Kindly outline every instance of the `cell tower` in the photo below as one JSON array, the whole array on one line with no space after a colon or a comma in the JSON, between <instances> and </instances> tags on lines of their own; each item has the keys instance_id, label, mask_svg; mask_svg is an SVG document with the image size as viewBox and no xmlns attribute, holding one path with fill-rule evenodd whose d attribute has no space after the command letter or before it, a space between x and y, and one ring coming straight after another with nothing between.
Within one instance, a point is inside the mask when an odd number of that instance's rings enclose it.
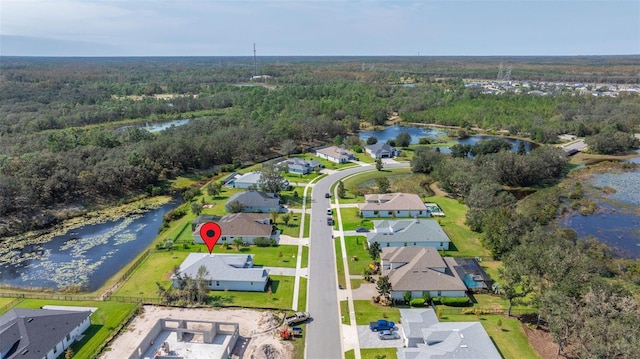
<instances>
[{"instance_id":1,"label":"cell tower","mask_svg":"<svg viewBox=\"0 0 640 359\"><path fill-rule=\"evenodd\" d=\"M503 80L503 64L504 63L500 62L499 67L499 71L497 76L497 80L499 81Z\"/></svg>"},{"instance_id":2,"label":"cell tower","mask_svg":"<svg viewBox=\"0 0 640 359\"><path fill-rule=\"evenodd\" d=\"M254 71L253 76L257 76L257 65L256 54L256 50L255 43L253 43L253 53L254 67Z\"/></svg>"}]
</instances>

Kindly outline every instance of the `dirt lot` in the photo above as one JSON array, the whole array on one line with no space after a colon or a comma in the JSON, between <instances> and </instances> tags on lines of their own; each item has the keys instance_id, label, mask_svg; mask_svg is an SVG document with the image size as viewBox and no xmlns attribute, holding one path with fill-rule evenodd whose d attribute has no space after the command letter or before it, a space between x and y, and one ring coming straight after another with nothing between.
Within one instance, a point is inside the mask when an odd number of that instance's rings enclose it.
<instances>
[{"instance_id":1,"label":"dirt lot","mask_svg":"<svg viewBox=\"0 0 640 359\"><path fill-rule=\"evenodd\" d=\"M240 337L234 349L234 358L269 359L292 359L294 350L291 343L281 341L277 336L279 332L277 328L280 321L273 312L242 309L192 309L145 306L143 314L136 317L123 333L116 338L110 345L110 350L100 357L104 359L117 359L128 358L150 328L160 319L164 318L234 322L239 323Z\"/></svg>"}]
</instances>

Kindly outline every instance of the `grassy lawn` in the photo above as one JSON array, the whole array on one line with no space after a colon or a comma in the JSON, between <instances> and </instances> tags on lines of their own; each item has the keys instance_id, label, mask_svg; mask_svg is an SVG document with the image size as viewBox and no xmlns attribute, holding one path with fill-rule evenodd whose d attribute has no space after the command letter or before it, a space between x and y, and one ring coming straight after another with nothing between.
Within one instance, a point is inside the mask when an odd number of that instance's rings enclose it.
<instances>
[{"instance_id":1,"label":"grassy lawn","mask_svg":"<svg viewBox=\"0 0 640 359\"><path fill-rule=\"evenodd\" d=\"M494 282L501 283L501 279L499 274L498 272L498 268L502 267L502 262L500 261L488 260L483 260L480 264L483 269L491 278Z\"/></svg>"},{"instance_id":2,"label":"grassy lawn","mask_svg":"<svg viewBox=\"0 0 640 359\"><path fill-rule=\"evenodd\" d=\"M180 264L187 257L188 252L153 251L138 267L132 274L128 280L114 293L115 296L134 297L157 298L157 287L156 282L160 282L166 289L171 283L171 275L175 266Z\"/></svg>"},{"instance_id":3,"label":"grassy lawn","mask_svg":"<svg viewBox=\"0 0 640 359\"><path fill-rule=\"evenodd\" d=\"M344 288L346 288L346 281L343 263L342 256L342 252L340 244L340 239L335 237L334 242L336 254L336 264L337 276L338 284L342 286Z\"/></svg>"},{"instance_id":4,"label":"grassy lawn","mask_svg":"<svg viewBox=\"0 0 640 359\"><path fill-rule=\"evenodd\" d=\"M134 309L136 305L110 302L95 302L91 301L83 302L54 301L48 300L36 300L26 299L19 303L16 307L25 308L31 308L35 309L40 308L45 305L67 305L93 307L99 308L91 315L91 325L85 332L82 340L73 344L72 349L75 353L74 358L86 358L95 357L95 353L98 349L113 333L124 321Z\"/></svg>"},{"instance_id":5,"label":"grassy lawn","mask_svg":"<svg viewBox=\"0 0 640 359\"><path fill-rule=\"evenodd\" d=\"M488 334L502 355L505 359L518 358L540 358L536 351L530 346L528 339L522 328L521 324L518 320L497 315L482 315L479 320ZM441 321L477 321L476 317L472 315L446 315L441 318ZM501 320L501 326L498 326L498 320Z\"/></svg>"},{"instance_id":6,"label":"grassy lawn","mask_svg":"<svg viewBox=\"0 0 640 359\"><path fill-rule=\"evenodd\" d=\"M364 245L366 241L365 237L359 236L349 236L345 238L345 245L347 253L348 264L349 268L349 273L352 274L362 275L364 271L372 261L370 256ZM359 260L353 260L354 255Z\"/></svg>"},{"instance_id":7,"label":"grassy lawn","mask_svg":"<svg viewBox=\"0 0 640 359\"><path fill-rule=\"evenodd\" d=\"M480 242L478 233L473 232L464 224L467 207L454 199L440 196L429 197L424 200L427 202L436 202L442 209L447 216L437 219L443 229L452 241L452 246L449 251L446 251L446 255L462 257L489 256L489 252L484 248Z\"/></svg>"},{"instance_id":8,"label":"grassy lawn","mask_svg":"<svg viewBox=\"0 0 640 359\"><path fill-rule=\"evenodd\" d=\"M294 283L294 277L284 276L275 276L273 275L269 277L273 280L272 293L264 292L245 292L223 291L210 291L210 297L209 304L215 306L238 306L252 308L268 308L291 309L292 305L292 299Z\"/></svg>"},{"instance_id":9,"label":"grassy lawn","mask_svg":"<svg viewBox=\"0 0 640 359\"><path fill-rule=\"evenodd\" d=\"M361 359L397 359L397 348L370 348L368 349L360 349Z\"/></svg>"},{"instance_id":10,"label":"grassy lawn","mask_svg":"<svg viewBox=\"0 0 640 359\"><path fill-rule=\"evenodd\" d=\"M351 283L351 288L354 289L358 289L364 281L363 279L350 279Z\"/></svg>"},{"instance_id":11,"label":"grassy lawn","mask_svg":"<svg viewBox=\"0 0 640 359\"><path fill-rule=\"evenodd\" d=\"M371 321L375 321L381 319L385 319L399 323L400 315L399 309L394 307L385 307L380 305L374 304L369 300L357 300L353 302L355 307L357 325L368 325Z\"/></svg>"},{"instance_id":12,"label":"grassy lawn","mask_svg":"<svg viewBox=\"0 0 640 359\"><path fill-rule=\"evenodd\" d=\"M302 204L304 187L295 187L290 191L284 191L280 193L281 202L285 204L290 208L295 208L300 209L302 208Z\"/></svg>"},{"instance_id":13,"label":"grassy lawn","mask_svg":"<svg viewBox=\"0 0 640 359\"><path fill-rule=\"evenodd\" d=\"M295 268L298 249L297 245L279 245L276 247L258 247L253 245L246 247L241 246L239 250L236 250L236 246L231 244L227 250L224 245L218 245L214 248L213 253L230 254L255 254L254 264L258 266L282 267L289 268ZM191 252L207 252L208 250L204 244L193 245Z\"/></svg>"},{"instance_id":14,"label":"grassy lawn","mask_svg":"<svg viewBox=\"0 0 640 359\"><path fill-rule=\"evenodd\" d=\"M307 299L307 279L301 276L300 281L299 293L298 302L298 311L306 311Z\"/></svg>"},{"instance_id":15,"label":"grassy lawn","mask_svg":"<svg viewBox=\"0 0 640 359\"><path fill-rule=\"evenodd\" d=\"M366 227L372 229L373 227L372 220L370 219L361 218L359 215L359 208L340 208L343 230L354 230L358 227Z\"/></svg>"},{"instance_id":16,"label":"grassy lawn","mask_svg":"<svg viewBox=\"0 0 640 359\"><path fill-rule=\"evenodd\" d=\"M291 341L293 345L294 349L294 358L297 359L304 359L305 340L306 328L306 323L301 323L297 325L295 325L301 327L303 331L303 335L300 337L294 337L292 341Z\"/></svg>"},{"instance_id":17,"label":"grassy lawn","mask_svg":"<svg viewBox=\"0 0 640 359\"><path fill-rule=\"evenodd\" d=\"M351 350L350 350L344 353L345 355L345 359L355 359L355 353L353 349Z\"/></svg>"},{"instance_id":18,"label":"grassy lawn","mask_svg":"<svg viewBox=\"0 0 640 359\"><path fill-rule=\"evenodd\" d=\"M309 251L309 247L307 246L303 246L302 248L303 252L302 253L301 268L306 268L308 267Z\"/></svg>"},{"instance_id":19,"label":"grassy lawn","mask_svg":"<svg viewBox=\"0 0 640 359\"><path fill-rule=\"evenodd\" d=\"M300 225L301 213L292 213L292 217L289 222L288 226L284 226L281 222L278 226L278 229L282 230L281 234L286 235L297 238L301 237L300 236ZM309 232L310 214L306 212L304 219L306 224L304 232L302 237L309 237Z\"/></svg>"},{"instance_id":20,"label":"grassy lawn","mask_svg":"<svg viewBox=\"0 0 640 359\"><path fill-rule=\"evenodd\" d=\"M0 298L0 308L5 307L3 306L7 305L12 302L16 298ZM0 314L2 314L1 312Z\"/></svg>"},{"instance_id":21,"label":"grassy lawn","mask_svg":"<svg viewBox=\"0 0 640 359\"><path fill-rule=\"evenodd\" d=\"M348 301L344 300L346 301L340 301L340 307L341 323L344 324L349 325L351 324L350 319L348 304Z\"/></svg>"},{"instance_id":22,"label":"grassy lawn","mask_svg":"<svg viewBox=\"0 0 640 359\"><path fill-rule=\"evenodd\" d=\"M287 173L283 175L284 178L289 181L290 185L294 186L294 188L299 186L304 185L310 182L317 177L323 176L323 174L314 172L304 175L297 174L291 173Z\"/></svg>"}]
</instances>

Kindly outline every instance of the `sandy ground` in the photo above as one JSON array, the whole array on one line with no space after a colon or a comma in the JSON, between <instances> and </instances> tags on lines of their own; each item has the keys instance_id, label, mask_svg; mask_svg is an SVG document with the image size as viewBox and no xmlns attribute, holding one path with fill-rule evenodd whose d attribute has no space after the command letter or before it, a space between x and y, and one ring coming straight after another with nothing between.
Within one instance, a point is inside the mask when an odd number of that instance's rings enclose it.
<instances>
[{"instance_id":1,"label":"sandy ground","mask_svg":"<svg viewBox=\"0 0 640 359\"><path fill-rule=\"evenodd\" d=\"M160 319L164 318L234 322L239 323L240 336L233 352L233 358L268 359L292 359L294 350L291 342L284 342L278 338L279 331L277 327L280 322L274 313L269 311L260 311L245 309L197 309L171 308L151 306L144 306L144 312L135 318L123 332L111 342L110 347L100 358L105 359L117 359L128 358L150 328Z\"/></svg>"}]
</instances>

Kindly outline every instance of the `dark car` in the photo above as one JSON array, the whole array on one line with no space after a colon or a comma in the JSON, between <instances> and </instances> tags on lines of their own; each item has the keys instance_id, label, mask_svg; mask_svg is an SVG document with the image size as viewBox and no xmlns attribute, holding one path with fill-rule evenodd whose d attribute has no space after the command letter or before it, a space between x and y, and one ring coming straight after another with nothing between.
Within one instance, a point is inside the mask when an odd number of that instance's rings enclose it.
<instances>
[{"instance_id":1,"label":"dark car","mask_svg":"<svg viewBox=\"0 0 640 359\"><path fill-rule=\"evenodd\" d=\"M325 193L325 198L331 198L331 194L329 193Z\"/></svg>"},{"instance_id":2,"label":"dark car","mask_svg":"<svg viewBox=\"0 0 640 359\"><path fill-rule=\"evenodd\" d=\"M369 229L368 229L364 227L357 227L355 231L361 233L365 232L369 232Z\"/></svg>"}]
</instances>

